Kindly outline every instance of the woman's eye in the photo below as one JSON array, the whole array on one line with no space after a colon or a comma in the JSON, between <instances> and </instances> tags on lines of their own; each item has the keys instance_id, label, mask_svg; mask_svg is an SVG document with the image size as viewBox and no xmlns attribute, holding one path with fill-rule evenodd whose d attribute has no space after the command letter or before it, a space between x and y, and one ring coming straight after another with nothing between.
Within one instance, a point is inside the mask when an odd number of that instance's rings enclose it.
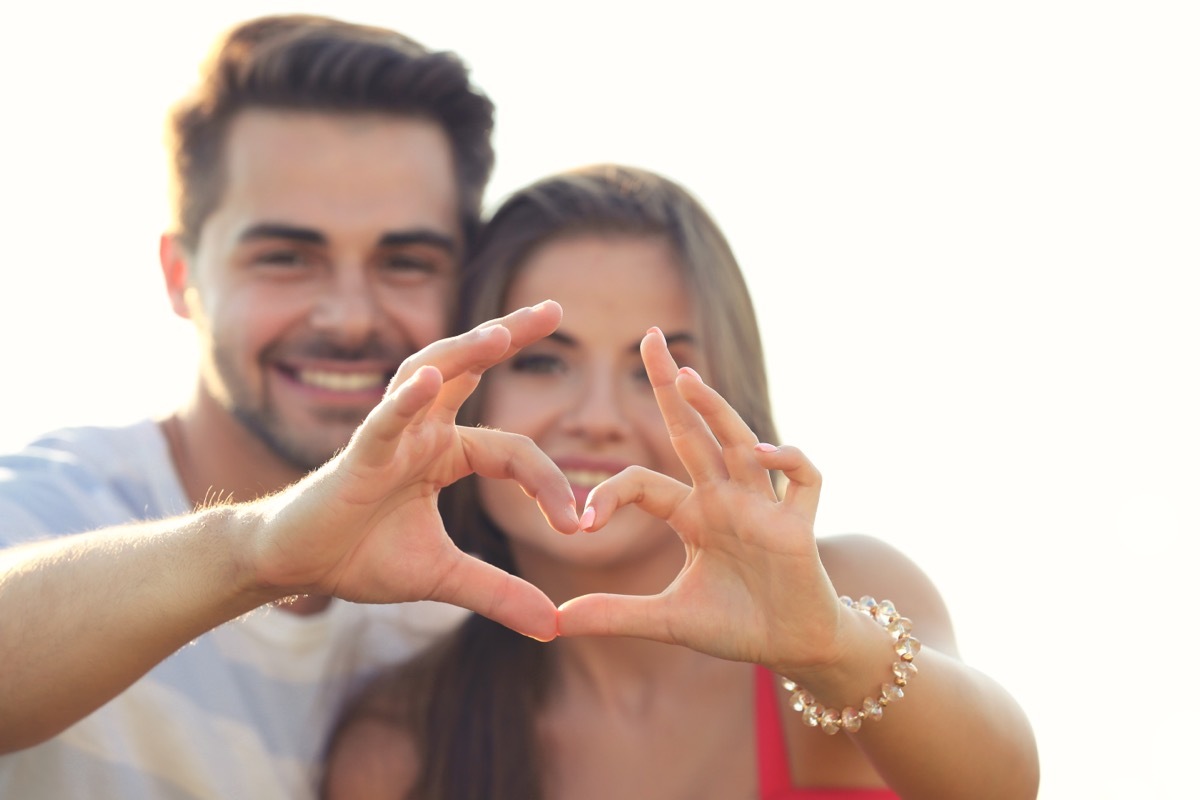
<instances>
[{"instance_id":1,"label":"woman's eye","mask_svg":"<svg viewBox=\"0 0 1200 800\"><path fill-rule=\"evenodd\" d=\"M565 372L567 363L561 358L552 354L529 353L519 353L510 360L512 371L534 374L556 374Z\"/></svg>"}]
</instances>

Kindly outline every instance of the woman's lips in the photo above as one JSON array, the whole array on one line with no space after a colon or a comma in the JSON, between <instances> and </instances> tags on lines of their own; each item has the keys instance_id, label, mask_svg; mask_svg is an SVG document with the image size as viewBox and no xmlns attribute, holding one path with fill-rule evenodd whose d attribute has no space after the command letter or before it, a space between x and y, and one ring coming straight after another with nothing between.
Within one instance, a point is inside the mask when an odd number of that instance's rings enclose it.
<instances>
[{"instance_id":1,"label":"woman's lips","mask_svg":"<svg viewBox=\"0 0 1200 800\"><path fill-rule=\"evenodd\" d=\"M615 473L606 470L590 469L563 468L563 473L570 483L581 486L594 487Z\"/></svg>"},{"instance_id":2,"label":"woman's lips","mask_svg":"<svg viewBox=\"0 0 1200 800\"><path fill-rule=\"evenodd\" d=\"M628 462L600 461L594 459L563 458L554 460L570 484L575 498L577 512L581 513L584 509L587 498L593 488L629 466Z\"/></svg>"}]
</instances>

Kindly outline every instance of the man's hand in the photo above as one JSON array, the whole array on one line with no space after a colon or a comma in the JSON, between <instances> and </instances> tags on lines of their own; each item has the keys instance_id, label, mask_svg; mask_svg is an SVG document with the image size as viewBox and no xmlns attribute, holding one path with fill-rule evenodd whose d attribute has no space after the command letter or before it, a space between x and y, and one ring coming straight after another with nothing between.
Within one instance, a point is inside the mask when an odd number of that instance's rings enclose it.
<instances>
[{"instance_id":1,"label":"man's hand","mask_svg":"<svg viewBox=\"0 0 1200 800\"><path fill-rule=\"evenodd\" d=\"M549 640L556 636L556 608L540 589L458 550L448 537L437 509L438 491L469 474L516 480L538 504L551 525L566 534L578 530L578 521L569 484L554 464L526 437L490 430L457 427L454 417L486 369L554 330L561 319L561 307L548 301L536 307L522 309L456 337L436 342L403 363L378 406L368 416L344 451L306 479L263 502L261 522L249 556L255 585L282 595L303 593L332 595L353 601L385 603L429 599L452 603L480 613L534 638Z\"/></svg>"}]
</instances>

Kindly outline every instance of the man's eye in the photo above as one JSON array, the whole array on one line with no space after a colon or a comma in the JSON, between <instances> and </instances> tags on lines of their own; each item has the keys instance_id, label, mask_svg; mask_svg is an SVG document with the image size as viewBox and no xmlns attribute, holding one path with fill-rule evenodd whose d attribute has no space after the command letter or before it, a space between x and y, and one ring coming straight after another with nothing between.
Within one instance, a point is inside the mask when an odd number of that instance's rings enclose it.
<instances>
[{"instance_id":1,"label":"man's eye","mask_svg":"<svg viewBox=\"0 0 1200 800\"><path fill-rule=\"evenodd\" d=\"M256 255L253 259L255 263L268 266L289 267L300 267L306 265L306 260L300 252L293 250L269 250Z\"/></svg>"},{"instance_id":2,"label":"man's eye","mask_svg":"<svg viewBox=\"0 0 1200 800\"><path fill-rule=\"evenodd\" d=\"M556 355L531 353L520 353L510 360L512 371L534 374L558 374L566 371L566 362Z\"/></svg>"},{"instance_id":3,"label":"man's eye","mask_svg":"<svg viewBox=\"0 0 1200 800\"><path fill-rule=\"evenodd\" d=\"M428 259L406 254L393 254L385 257L382 261L383 268L391 272L409 272L432 273L437 272L437 265Z\"/></svg>"}]
</instances>

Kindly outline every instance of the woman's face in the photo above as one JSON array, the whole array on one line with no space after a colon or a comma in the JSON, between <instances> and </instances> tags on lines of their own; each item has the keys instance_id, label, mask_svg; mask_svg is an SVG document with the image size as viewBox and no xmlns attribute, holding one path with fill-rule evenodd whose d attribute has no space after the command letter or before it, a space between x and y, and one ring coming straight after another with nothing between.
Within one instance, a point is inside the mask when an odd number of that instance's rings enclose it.
<instances>
[{"instance_id":1,"label":"woman's face","mask_svg":"<svg viewBox=\"0 0 1200 800\"><path fill-rule=\"evenodd\" d=\"M629 465L641 465L690 483L673 448L640 359L639 343L650 326L661 327L679 365L691 365L704 374L692 304L670 243L660 236L580 235L552 241L538 248L516 274L506 298L505 312L549 298L561 303L565 314L557 332L488 371L483 393L482 424L529 436L561 469L573 486L579 512L591 488ZM481 501L486 512L509 537L523 570L533 557L602 568L659 552L674 560L683 557L680 542L665 524L634 507L622 509L601 531L565 536L548 527L537 508L513 481L481 480Z\"/></svg>"}]
</instances>

